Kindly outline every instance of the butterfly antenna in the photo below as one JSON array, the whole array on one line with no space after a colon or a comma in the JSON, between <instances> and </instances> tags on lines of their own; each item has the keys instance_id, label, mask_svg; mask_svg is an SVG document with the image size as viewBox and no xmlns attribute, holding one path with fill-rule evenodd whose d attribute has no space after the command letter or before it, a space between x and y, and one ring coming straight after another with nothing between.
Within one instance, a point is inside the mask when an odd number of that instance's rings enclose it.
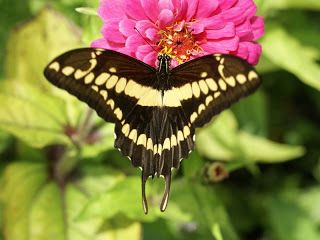
<instances>
[{"instance_id":1,"label":"butterfly antenna","mask_svg":"<svg viewBox=\"0 0 320 240\"><path fill-rule=\"evenodd\" d=\"M144 38L144 37L136 27L134 27L134 28L142 38L153 50L159 54L159 53L151 44L148 40Z\"/></svg>"}]
</instances>

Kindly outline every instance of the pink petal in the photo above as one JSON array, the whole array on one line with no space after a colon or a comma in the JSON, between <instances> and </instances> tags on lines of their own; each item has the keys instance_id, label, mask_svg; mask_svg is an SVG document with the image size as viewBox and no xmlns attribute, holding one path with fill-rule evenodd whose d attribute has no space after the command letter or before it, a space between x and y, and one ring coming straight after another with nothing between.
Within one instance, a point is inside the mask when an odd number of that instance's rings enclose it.
<instances>
[{"instance_id":1,"label":"pink petal","mask_svg":"<svg viewBox=\"0 0 320 240\"><path fill-rule=\"evenodd\" d=\"M136 51L137 48L142 45L145 44L145 40L144 42L143 37L138 34L134 34L136 35L132 35L127 38L125 44L126 48L128 48L132 50L132 51Z\"/></svg>"},{"instance_id":2,"label":"pink petal","mask_svg":"<svg viewBox=\"0 0 320 240\"><path fill-rule=\"evenodd\" d=\"M232 51L234 51L238 49L239 42L239 38L237 37L233 37L235 38L230 38L215 40L209 41L205 44L201 45L202 48L206 51L210 53L228 53Z\"/></svg>"},{"instance_id":3,"label":"pink petal","mask_svg":"<svg viewBox=\"0 0 320 240\"><path fill-rule=\"evenodd\" d=\"M228 9L235 5L238 1L239 0L219 0L219 7L222 11L226 9Z\"/></svg>"},{"instance_id":4,"label":"pink petal","mask_svg":"<svg viewBox=\"0 0 320 240\"><path fill-rule=\"evenodd\" d=\"M141 5L140 0L127 0L125 6L125 11L126 13L129 17L134 19L137 20L147 19L147 17L144 10Z\"/></svg>"},{"instance_id":5,"label":"pink petal","mask_svg":"<svg viewBox=\"0 0 320 240\"><path fill-rule=\"evenodd\" d=\"M236 32L239 37L245 37L247 35L252 35L252 28L251 24L249 20L244 21L242 24L241 24L236 27ZM252 38L251 40L253 40Z\"/></svg>"},{"instance_id":6,"label":"pink petal","mask_svg":"<svg viewBox=\"0 0 320 240\"><path fill-rule=\"evenodd\" d=\"M154 28L150 28L146 30L145 33L146 37L151 40L151 41L156 42L158 41L160 37L157 30Z\"/></svg>"},{"instance_id":7,"label":"pink petal","mask_svg":"<svg viewBox=\"0 0 320 240\"><path fill-rule=\"evenodd\" d=\"M108 0L101 0L100 3L100 5L98 9L98 13L104 21L113 18L124 18L126 15L124 11L125 0L112 1Z\"/></svg>"},{"instance_id":8,"label":"pink petal","mask_svg":"<svg viewBox=\"0 0 320 240\"><path fill-rule=\"evenodd\" d=\"M189 1L188 4L188 9L186 15L186 19L184 20L189 21L195 16L197 8L198 8L198 0L191 0L193 1Z\"/></svg>"},{"instance_id":9,"label":"pink petal","mask_svg":"<svg viewBox=\"0 0 320 240\"><path fill-rule=\"evenodd\" d=\"M218 0L198 0L198 7L196 13L195 18L198 19L206 18L212 15L212 14L217 8L219 4Z\"/></svg>"},{"instance_id":10,"label":"pink petal","mask_svg":"<svg viewBox=\"0 0 320 240\"><path fill-rule=\"evenodd\" d=\"M128 19L124 19L119 22L119 30L123 35L127 37L131 35L136 34L135 28L134 30L135 24L136 22L134 20Z\"/></svg>"},{"instance_id":11,"label":"pink petal","mask_svg":"<svg viewBox=\"0 0 320 240\"><path fill-rule=\"evenodd\" d=\"M245 60L248 58L249 53L247 45L242 42L241 43L240 41L239 46L237 50L234 54L238 56L239 57L240 57Z\"/></svg>"},{"instance_id":12,"label":"pink petal","mask_svg":"<svg viewBox=\"0 0 320 240\"><path fill-rule=\"evenodd\" d=\"M183 29L185 25L185 21L184 20L182 21L176 25L174 27L174 31L178 31L177 32L182 31L182 29Z\"/></svg>"},{"instance_id":13,"label":"pink petal","mask_svg":"<svg viewBox=\"0 0 320 240\"><path fill-rule=\"evenodd\" d=\"M254 39L252 40L256 40L262 36L263 36L264 32L264 21L263 17L253 17L251 20L253 31Z\"/></svg>"},{"instance_id":14,"label":"pink petal","mask_svg":"<svg viewBox=\"0 0 320 240\"><path fill-rule=\"evenodd\" d=\"M208 40L209 39L216 39L227 38L234 37L235 35L235 28L233 23L229 22L225 25L225 27L224 28L217 30L208 30L206 31Z\"/></svg>"},{"instance_id":15,"label":"pink petal","mask_svg":"<svg viewBox=\"0 0 320 240\"><path fill-rule=\"evenodd\" d=\"M163 9L165 10L162 10L159 16L159 27L162 28L169 26L173 21L174 19L174 15L172 11L167 9Z\"/></svg>"},{"instance_id":16,"label":"pink petal","mask_svg":"<svg viewBox=\"0 0 320 240\"><path fill-rule=\"evenodd\" d=\"M144 62L152 66L156 66L157 57L157 53L153 52L148 53L143 59L143 63Z\"/></svg>"},{"instance_id":17,"label":"pink petal","mask_svg":"<svg viewBox=\"0 0 320 240\"><path fill-rule=\"evenodd\" d=\"M125 48L120 48L115 51L117 51L132 57L134 57L134 52L130 49L123 47Z\"/></svg>"},{"instance_id":18,"label":"pink petal","mask_svg":"<svg viewBox=\"0 0 320 240\"><path fill-rule=\"evenodd\" d=\"M141 34L144 35L145 31L150 28L156 28L155 24L154 24L148 20L141 20L136 22L136 27Z\"/></svg>"},{"instance_id":19,"label":"pink petal","mask_svg":"<svg viewBox=\"0 0 320 240\"><path fill-rule=\"evenodd\" d=\"M110 41L122 43L125 42L125 38L119 31L119 22L116 20L110 20L103 26L102 31L102 33L107 40Z\"/></svg>"},{"instance_id":20,"label":"pink petal","mask_svg":"<svg viewBox=\"0 0 320 240\"><path fill-rule=\"evenodd\" d=\"M158 5L161 11L162 10L167 9L170 10L174 10L174 7L171 1L172 0L160 0L158 1Z\"/></svg>"},{"instance_id":21,"label":"pink petal","mask_svg":"<svg viewBox=\"0 0 320 240\"><path fill-rule=\"evenodd\" d=\"M105 40L107 39L102 38L100 39L98 39L92 42L91 45L92 48L98 48L111 49L109 43Z\"/></svg>"},{"instance_id":22,"label":"pink petal","mask_svg":"<svg viewBox=\"0 0 320 240\"><path fill-rule=\"evenodd\" d=\"M192 32L192 34L199 34L203 32L204 32L205 25L203 23L199 22L194 22L196 23L191 23L189 28L188 26L188 30Z\"/></svg>"},{"instance_id":23,"label":"pink petal","mask_svg":"<svg viewBox=\"0 0 320 240\"><path fill-rule=\"evenodd\" d=\"M209 18L203 19L200 21L204 25L206 29L219 29L223 28L226 24L226 22L222 19L220 15L215 15L217 16L213 16Z\"/></svg>"},{"instance_id":24,"label":"pink petal","mask_svg":"<svg viewBox=\"0 0 320 240\"><path fill-rule=\"evenodd\" d=\"M156 22L158 16L160 11L159 9L158 2L157 0L141 0L141 4L144 11L149 19L150 19L154 22Z\"/></svg>"},{"instance_id":25,"label":"pink petal","mask_svg":"<svg viewBox=\"0 0 320 240\"><path fill-rule=\"evenodd\" d=\"M137 52L142 53L144 54L149 53L155 50L149 45L142 45L137 48Z\"/></svg>"},{"instance_id":26,"label":"pink petal","mask_svg":"<svg viewBox=\"0 0 320 240\"><path fill-rule=\"evenodd\" d=\"M260 55L261 55L262 50L261 45L260 45L256 43L248 42L244 44L246 44L248 45L249 55L247 59L247 60L250 64L255 65L258 63Z\"/></svg>"},{"instance_id":27,"label":"pink petal","mask_svg":"<svg viewBox=\"0 0 320 240\"><path fill-rule=\"evenodd\" d=\"M186 16L188 9L188 4L187 0L172 0L173 6L176 11L175 15L176 17L176 21L183 21L187 20L186 17Z\"/></svg>"}]
</instances>

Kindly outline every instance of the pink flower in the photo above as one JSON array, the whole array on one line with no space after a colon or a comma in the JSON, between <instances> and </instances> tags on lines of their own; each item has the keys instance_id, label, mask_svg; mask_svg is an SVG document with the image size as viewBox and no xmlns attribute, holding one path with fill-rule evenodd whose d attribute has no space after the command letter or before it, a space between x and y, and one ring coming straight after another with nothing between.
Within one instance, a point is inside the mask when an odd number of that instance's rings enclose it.
<instances>
[{"instance_id":1,"label":"pink flower","mask_svg":"<svg viewBox=\"0 0 320 240\"><path fill-rule=\"evenodd\" d=\"M262 36L264 32L264 22L262 17L255 16L256 10L256 6L252 0L101 0L100 6L98 12L104 23L102 30L103 38L97 40L92 43L92 47L111 49L131 56L143 61L148 64L156 67L157 57L158 53L154 49L161 53L168 53L173 59L173 66L207 54L217 53L232 54L238 56L246 60L251 64L257 64L261 53L261 46L255 41Z\"/></svg>"}]
</instances>

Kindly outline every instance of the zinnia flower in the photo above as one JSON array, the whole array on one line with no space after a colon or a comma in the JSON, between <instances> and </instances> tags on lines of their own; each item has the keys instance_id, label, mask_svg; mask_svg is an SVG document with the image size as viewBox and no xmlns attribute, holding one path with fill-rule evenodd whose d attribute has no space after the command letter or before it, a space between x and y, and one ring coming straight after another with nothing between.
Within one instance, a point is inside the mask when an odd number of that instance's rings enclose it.
<instances>
[{"instance_id":1,"label":"zinnia flower","mask_svg":"<svg viewBox=\"0 0 320 240\"><path fill-rule=\"evenodd\" d=\"M261 53L261 46L255 41L262 36L264 32L264 22L262 17L255 16L256 10L256 6L252 0L101 0L100 6L98 12L102 19L104 24L102 30L103 38L97 40L92 43L92 47L102 48L114 50L136 58L152 66L156 66L158 53L168 53L173 59L172 65L174 66L187 61L204 55L216 53L236 55L246 60L251 64L257 64Z\"/></svg>"}]
</instances>

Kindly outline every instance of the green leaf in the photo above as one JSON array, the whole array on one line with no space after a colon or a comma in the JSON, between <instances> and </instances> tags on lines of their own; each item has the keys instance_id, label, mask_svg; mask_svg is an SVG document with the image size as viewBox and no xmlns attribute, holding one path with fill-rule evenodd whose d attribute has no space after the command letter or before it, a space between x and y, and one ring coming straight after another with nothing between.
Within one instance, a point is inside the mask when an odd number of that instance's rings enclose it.
<instances>
[{"instance_id":1,"label":"green leaf","mask_svg":"<svg viewBox=\"0 0 320 240\"><path fill-rule=\"evenodd\" d=\"M222 113L209 125L206 128L199 130L196 141L197 141L197 148L200 154L210 159L231 160L234 156L233 149L236 143L237 139L237 123L235 118L231 111L226 110Z\"/></svg>"},{"instance_id":2,"label":"green leaf","mask_svg":"<svg viewBox=\"0 0 320 240\"><path fill-rule=\"evenodd\" d=\"M25 91L16 91L12 88L9 90L13 91L8 95L9 89L4 93L0 93L0 99L2 106L0 109L0 129L1 129L12 134L29 145L35 147L42 147L54 143L68 143L68 139L64 134L63 126L66 124L65 113L66 109L62 101L52 96L48 96L39 89L31 87L24 83L20 83L20 87Z\"/></svg>"},{"instance_id":3,"label":"green leaf","mask_svg":"<svg viewBox=\"0 0 320 240\"><path fill-rule=\"evenodd\" d=\"M67 50L73 49L81 46L79 29L67 19L57 12L49 8L44 8L34 19L14 30L9 39L7 48L9 49L6 60L7 79L15 79L19 81L23 81L35 83L38 87L48 89L49 83L43 79L43 70L50 60Z\"/></svg>"},{"instance_id":4,"label":"green leaf","mask_svg":"<svg viewBox=\"0 0 320 240\"><path fill-rule=\"evenodd\" d=\"M262 136L266 136L267 134L268 119L267 114L268 114L267 109L267 100L265 94L261 91L257 91L256 93L242 100L232 108L232 109L236 116L239 123L241 129L250 133Z\"/></svg>"},{"instance_id":5,"label":"green leaf","mask_svg":"<svg viewBox=\"0 0 320 240\"><path fill-rule=\"evenodd\" d=\"M320 223L320 204L319 206L320 198L320 191L319 186L318 186L299 192L298 197L298 201L301 207L308 213L315 223L319 225Z\"/></svg>"},{"instance_id":6,"label":"green leaf","mask_svg":"<svg viewBox=\"0 0 320 240\"><path fill-rule=\"evenodd\" d=\"M273 163L287 161L303 156L305 152L304 148L300 146L294 146L283 144L276 143L261 137L251 135L245 132L240 132L239 136L243 151L245 152L246 158L249 161L255 161L265 163Z\"/></svg>"},{"instance_id":7,"label":"green leaf","mask_svg":"<svg viewBox=\"0 0 320 240\"><path fill-rule=\"evenodd\" d=\"M45 166L41 164L23 163L19 163L15 164L11 164L6 170L4 174L4 180L3 182L5 185L1 187L1 198L5 205L3 212L4 232L5 239L16 240L26 240L30 239L28 235L29 231L29 216L30 210L38 193L45 185L46 181Z\"/></svg>"},{"instance_id":8,"label":"green leaf","mask_svg":"<svg viewBox=\"0 0 320 240\"><path fill-rule=\"evenodd\" d=\"M55 183L51 182L37 192L37 194L34 198L30 211L29 228L30 228L29 232L30 234L28 239L39 240L47 240L48 238L57 239L65 239L65 231L67 226L64 222L63 196L59 188Z\"/></svg>"},{"instance_id":9,"label":"green leaf","mask_svg":"<svg viewBox=\"0 0 320 240\"><path fill-rule=\"evenodd\" d=\"M320 2L317 0L307 0L303 1L299 0L276 0L278 1L270 0L255 0L256 4L264 11L267 11L273 9L290 9L294 8L299 9L320 10Z\"/></svg>"},{"instance_id":10,"label":"green leaf","mask_svg":"<svg viewBox=\"0 0 320 240\"><path fill-rule=\"evenodd\" d=\"M160 211L157 205L161 202L161 197L154 194L156 187L149 184L147 184L149 204L149 211L148 216L144 214L141 202L141 177L127 177L114 186L114 187L92 199L84 209L79 216L80 221L97 217L101 217L105 219L110 219L119 214L123 214L129 218L144 221L154 221L156 218L161 217L175 219L188 219L189 216L180 211L179 207L172 203L170 203L164 216ZM149 199L155 199L152 201Z\"/></svg>"},{"instance_id":11,"label":"green leaf","mask_svg":"<svg viewBox=\"0 0 320 240\"><path fill-rule=\"evenodd\" d=\"M75 10L80 13L82 14L94 16L98 16L98 14L96 10L97 9L86 7L78 7L80 8L76 8Z\"/></svg>"},{"instance_id":12,"label":"green leaf","mask_svg":"<svg viewBox=\"0 0 320 240\"><path fill-rule=\"evenodd\" d=\"M171 202L174 202L179 205L182 211L191 215L193 221L181 222L186 224L193 223L197 228L196 236L192 239L212 239L212 230L213 226L219 224L221 233L223 239L234 240L239 239L236 234L232 226L229 221L229 219L224 207L219 198L218 194L214 190L214 188L208 186L206 187L195 181L180 180L175 182L172 187Z\"/></svg>"},{"instance_id":13,"label":"green leaf","mask_svg":"<svg viewBox=\"0 0 320 240\"><path fill-rule=\"evenodd\" d=\"M302 240L306 239L311 240L316 240L320 239L320 232L317 228L317 225L312 221L310 217L298 204L293 201L290 201L286 199L278 198L274 198L268 202L268 212L267 216L272 232L272 239L285 240L289 239L292 240Z\"/></svg>"},{"instance_id":14,"label":"green leaf","mask_svg":"<svg viewBox=\"0 0 320 240\"><path fill-rule=\"evenodd\" d=\"M102 153L111 149L114 149L114 124L107 123L103 122L101 127L98 130L96 134L99 139L99 140L95 142L92 144L86 144L83 148L81 153L83 158L93 158ZM98 120L94 122L101 122L101 119L98 119Z\"/></svg>"},{"instance_id":15,"label":"green leaf","mask_svg":"<svg viewBox=\"0 0 320 240\"><path fill-rule=\"evenodd\" d=\"M272 61L279 66L292 73L296 75L301 81L310 86L316 88L314 89L320 90L320 82L319 78L320 74L320 66L316 62L315 54L313 52L317 51L310 47L304 46L296 39L279 26L269 29L264 37L261 42L263 46L264 51L264 55Z\"/></svg>"},{"instance_id":16,"label":"green leaf","mask_svg":"<svg viewBox=\"0 0 320 240\"><path fill-rule=\"evenodd\" d=\"M95 239L93 240L106 239L114 240L131 239L136 240L140 239L141 231L141 225L135 221L127 221L125 225L123 224L114 224L114 222L103 221L103 218L98 218L88 219L84 221L76 221L77 217L89 200L88 196L81 190L74 186L69 184L66 189L65 200L66 198L66 213L68 217L66 222L68 239L75 240L80 240ZM105 229L100 228L103 225L108 225L108 224L113 226L111 228ZM118 219L116 217L115 221Z\"/></svg>"}]
</instances>

